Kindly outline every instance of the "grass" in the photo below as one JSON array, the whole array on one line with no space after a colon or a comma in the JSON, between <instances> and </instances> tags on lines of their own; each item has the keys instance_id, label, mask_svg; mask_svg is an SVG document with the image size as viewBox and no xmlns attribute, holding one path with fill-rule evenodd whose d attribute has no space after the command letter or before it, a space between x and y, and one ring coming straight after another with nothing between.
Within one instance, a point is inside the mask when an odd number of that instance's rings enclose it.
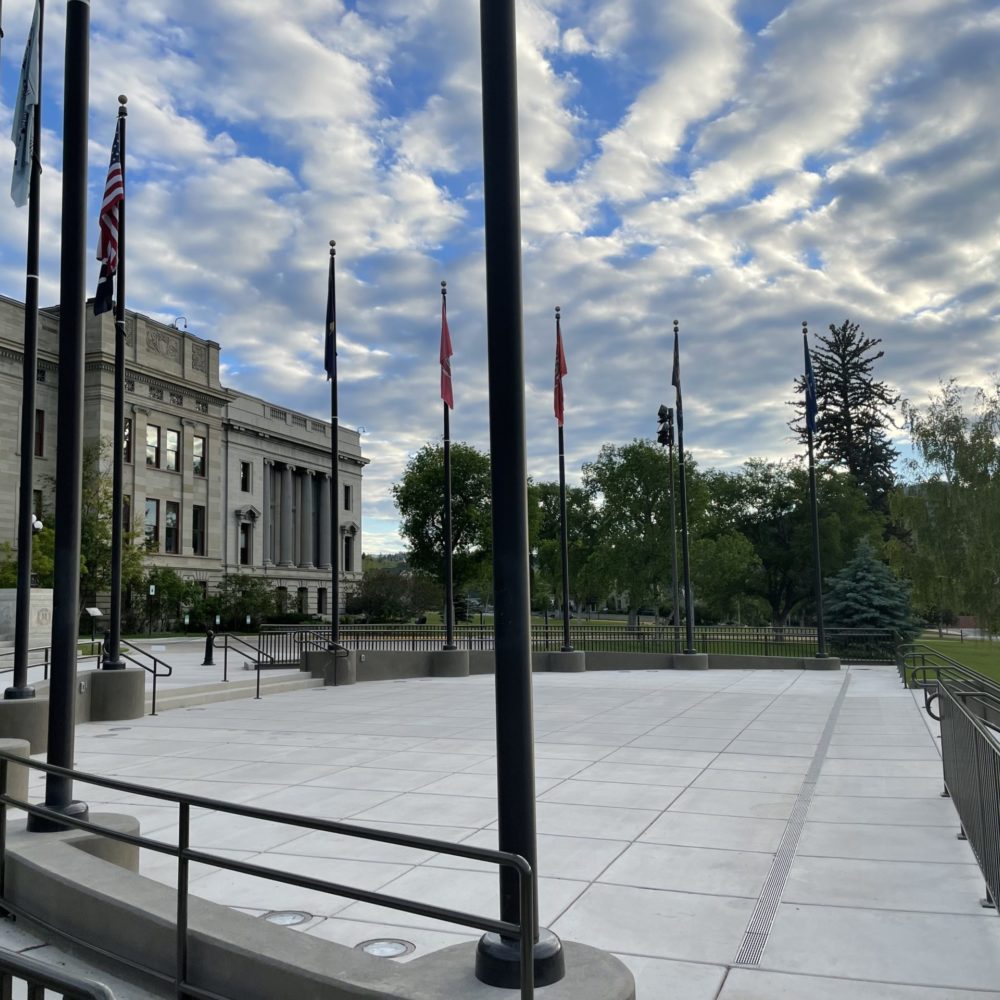
<instances>
[{"instance_id":1,"label":"grass","mask_svg":"<svg viewBox=\"0 0 1000 1000\"><path fill-rule=\"evenodd\" d=\"M984 674L1000 682L1000 642L992 642L988 640L951 637L939 638L935 634L918 640L923 644L942 653L961 664Z\"/></svg>"}]
</instances>

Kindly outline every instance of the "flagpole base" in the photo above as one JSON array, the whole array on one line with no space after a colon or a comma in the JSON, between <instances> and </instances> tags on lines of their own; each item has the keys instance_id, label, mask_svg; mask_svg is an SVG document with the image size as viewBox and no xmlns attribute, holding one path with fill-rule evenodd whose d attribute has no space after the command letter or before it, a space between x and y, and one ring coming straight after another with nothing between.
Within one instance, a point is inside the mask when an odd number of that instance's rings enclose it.
<instances>
[{"instance_id":1,"label":"flagpole base","mask_svg":"<svg viewBox=\"0 0 1000 1000\"><path fill-rule=\"evenodd\" d=\"M486 933L478 942L475 966L475 976L481 982L492 987L517 990L520 986L520 943L516 940L509 940L495 933ZM540 927L538 940L534 943L533 954L534 983L537 989L559 982L566 974L564 953L560 939L548 929Z\"/></svg>"}]
</instances>

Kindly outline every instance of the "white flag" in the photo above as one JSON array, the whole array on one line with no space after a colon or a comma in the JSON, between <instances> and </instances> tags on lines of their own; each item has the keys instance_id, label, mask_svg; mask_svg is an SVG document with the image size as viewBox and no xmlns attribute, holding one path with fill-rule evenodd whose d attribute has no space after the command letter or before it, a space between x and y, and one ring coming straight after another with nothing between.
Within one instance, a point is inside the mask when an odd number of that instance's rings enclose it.
<instances>
[{"instance_id":1,"label":"white flag","mask_svg":"<svg viewBox=\"0 0 1000 1000\"><path fill-rule=\"evenodd\" d=\"M15 205L21 207L27 204L34 144L34 110L39 101L39 48L38 43L40 12L40 0L36 0L32 23L23 59L13 119L11 138L16 147L11 189L11 195Z\"/></svg>"}]
</instances>

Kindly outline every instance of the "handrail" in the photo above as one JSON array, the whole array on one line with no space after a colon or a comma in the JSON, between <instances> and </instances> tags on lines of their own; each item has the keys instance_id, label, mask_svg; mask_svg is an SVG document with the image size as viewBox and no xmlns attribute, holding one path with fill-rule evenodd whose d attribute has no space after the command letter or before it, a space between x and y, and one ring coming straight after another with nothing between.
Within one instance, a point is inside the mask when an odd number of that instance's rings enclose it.
<instances>
[{"instance_id":1,"label":"handrail","mask_svg":"<svg viewBox=\"0 0 1000 1000\"><path fill-rule=\"evenodd\" d=\"M897 650L897 668L904 687L916 686L923 690L926 712L936 721L940 721L940 716L933 711L933 703L939 699L941 686L945 684L953 685L953 694L964 699L974 697L994 704L998 711L997 719L980 718L984 724L996 727L1000 721L1000 684L989 677L963 664L944 653L924 643L913 642L900 645ZM908 660L920 657L922 662L913 665ZM928 658L936 659L943 662L926 662ZM961 689L961 684L968 685L968 689Z\"/></svg>"},{"instance_id":2,"label":"handrail","mask_svg":"<svg viewBox=\"0 0 1000 1000\"><path fill-rule=\"evenodd\" d=\"M63 969L27 955L0 949L0 987L3 991L3 996L9 996L12 978L25 981L29 988L29 996L41 996L38 990L53 990L61 994L64 1000L116 1000L109 988L100 983L73 975Z\"/></svg>"},{"instance_id":3,"label":"handrail","mask_svg":"<svg viewBox=\"0 0 1000 1000\"><path fill-rule=\"evenodd\" d=\"M77 660L93 655L97 656L97 665L100 666L102 650L101 640L93 639L79 639L77 643ZM28 670L39 667L44 667L43 680L48 680L49 669L51 660L51 645L45 646L31 647L26 650L26 654L39 653L45 654L41 660L34 662L28 662L26 668ZM15 653L14 648L0 652L0 659L7 657L14 657ZM0 666L0 674L13 672L14 668L13 664L9 666ZM81 647L90 646L89 651L81 654Z\"/></svg>"},{"instance_id":4,"label":"handrail","mask_svg":"<svg viewBox=\"0 0 1000 1000\"><path fill-rule=\"evenodd\" d=\"M120 639L120 645L128 648L139 654L147 657L153 661L153 668L120 650L119 655L130 662L142 668L152 675L153 684L152 686L151 715L156 716L157 677L170 677L173 673L172 666L144 649L125 639ZM162 674L158 669L161 665L167 669Z\"/></svg>"},{"instance_id":5,"label":"handrail","mask_svg":"<svg viewBox=\"0 0 1000 1000\"><path fill-rule=\"evenodd\" d=\"M71 828L98 834L178 859L177 900L177 966L174 979L180 997L185 991L210 995L187 981L188 907L188 864L197 862L306 889L323 892L516 938L520 945L521 999L534 999L533 945L536 937L534 872L528 861L518 854L393 832L337 821L317 819L164 789L153 788L42 762L0 749L0 900L6 899L6 852L7 806L11 806ZM517 924L308 876L288 873L190 848L190 812L192 807L310 830L331 833L511 867L517 871L519 882L519 920ZM178 845L106 827L18 799L8 793L9 764L16 764L91 784L177 804L179 808Z\"/></svg>"},{"instance_id":6,"label":"handrail","mask_svg":"<svg viewBox=\"0 0 1000 1000\"><path fill-rule=\"evenodd\" d=\"M224 658L224 665L223 681L228 683L228 656L230 643L235 643L244 646L255 655L256 673L256 690L255 699L260 700L260 679L261 657L265 657L273 663L276 659L270 654L260 648L259 640L256 646L237 635L227 632L221 633ZM220 637L220 634L214 634L211 640L213 648L217 648L217 641Z\"/></svg>"}]
</instances>

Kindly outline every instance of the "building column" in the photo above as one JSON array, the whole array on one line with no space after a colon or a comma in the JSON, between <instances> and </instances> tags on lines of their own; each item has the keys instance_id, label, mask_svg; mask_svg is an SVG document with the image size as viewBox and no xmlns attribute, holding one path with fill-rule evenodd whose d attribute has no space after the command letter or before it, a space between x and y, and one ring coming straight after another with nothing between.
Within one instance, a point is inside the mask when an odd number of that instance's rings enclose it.
<instances>
[{"instance_id":1,"label":"building column","mask_svg":"<svg viewBox=\"0 0 1000 1000\"><path fill-rule=\"evenodd\" d=\"M264 458L262 476L262 514L261 518L262 540L262 565L267 566L272 564L273 556L271 529L271 494L272 462Z\"/></svg>"},{"instance_id":2,"label":"building column","mask_svg":"<svg viewBox=\"0 0 1000 1000\"><path fill-rule=\"evenodd\" d=\"M294 551L293 528L293 488L292 467L286 463L281 470L280 527L280 559L279 566L286 567L294 566L293 555Z\"/></svg>"},{"instance_id":3,"label":"building column","mask_svg":"<svg viewBox=\"0 0 1000 1000\"><path fill-rule=\"evenodd\" d=\"M299 513L300 541L300 560L299 564L301 568L313 568L313 472L309 470L302 470L301 477L301 505Z\"/></svg>"},{"instance_id":4,"label":"building column","mask_svg":"<svg viewBox=\"0 0 1000 1000\"><path fill-rule=\"evenodd\" d=\"M320 567L328 571L332 569L331 555L331 476L327 474L321 474L320 483L319 527L320 561Z\"/></svg>"}]
</instances>

